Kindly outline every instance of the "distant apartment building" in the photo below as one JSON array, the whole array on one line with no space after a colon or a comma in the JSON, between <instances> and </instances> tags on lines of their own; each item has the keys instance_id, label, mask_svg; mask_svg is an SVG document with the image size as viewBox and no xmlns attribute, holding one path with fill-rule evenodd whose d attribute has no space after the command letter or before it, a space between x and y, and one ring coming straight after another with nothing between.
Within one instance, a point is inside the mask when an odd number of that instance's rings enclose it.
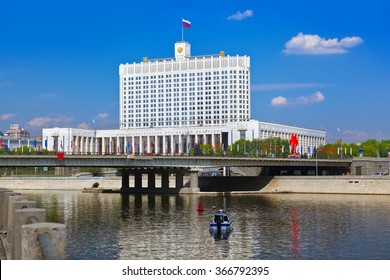
<instances>
[{"instance_id":1,"label":"distant apartment building","mask_svg":"<svg viewBox=\"0 0 390 280\"><path fill-rule=\"evenodd\" d=\"M13 138L30 138L30 133L19 125L20 124L11 124L9 129L7 130L6 135Z\"/></svg>"},{"instance_id":2,"label":"distant apartment building","mask_svg":"<svg viewBox=\"0 0 390 280\"><path fill-rule=\"evenodd\" d=\"M39 149L42 145L41 137L34 138L34 139L30 137L30 133L26 130L22 128L19 124L11 124L9 128L6 133L0 133L0 148L7 151L11 151L22 147L26 147L30 148Z\"/></svg>"}]
</instances>

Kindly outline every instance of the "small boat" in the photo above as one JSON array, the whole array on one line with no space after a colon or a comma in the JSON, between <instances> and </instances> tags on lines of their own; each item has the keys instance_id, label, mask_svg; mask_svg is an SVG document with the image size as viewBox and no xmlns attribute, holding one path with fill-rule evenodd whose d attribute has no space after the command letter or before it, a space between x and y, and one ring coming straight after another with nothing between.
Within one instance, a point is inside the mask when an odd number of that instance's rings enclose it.
<instances>
[{"instance_id":1,"label":"small boat","mask_svg":"<svg viewBox=\"0 0 390 280\"><path fill-rule=\"evenodd\" d=\"M230 218L228 212L227 212L223 210L218 210L214 215L212 222L210 224L210 232L215 233L217 234L230 232L233 228L232 225L233 221Z\"/></svg>"}]
</instances>

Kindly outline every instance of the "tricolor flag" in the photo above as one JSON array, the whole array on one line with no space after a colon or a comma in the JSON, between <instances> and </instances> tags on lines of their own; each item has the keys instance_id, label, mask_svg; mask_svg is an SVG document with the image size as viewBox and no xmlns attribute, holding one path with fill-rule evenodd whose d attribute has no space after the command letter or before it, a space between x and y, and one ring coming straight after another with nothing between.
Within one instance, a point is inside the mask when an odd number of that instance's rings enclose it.
<instances>
[{"instance_id":1,"label":"tricolor flag","mask_svg":"<svg viewBox=\"0 0 390 280\"><path fill-rule=\"evenodd\" d=\"M182 20L182 26L186 28L191 28L191 22L187 20L183 19Z\"/></svg>"}]
</instances>

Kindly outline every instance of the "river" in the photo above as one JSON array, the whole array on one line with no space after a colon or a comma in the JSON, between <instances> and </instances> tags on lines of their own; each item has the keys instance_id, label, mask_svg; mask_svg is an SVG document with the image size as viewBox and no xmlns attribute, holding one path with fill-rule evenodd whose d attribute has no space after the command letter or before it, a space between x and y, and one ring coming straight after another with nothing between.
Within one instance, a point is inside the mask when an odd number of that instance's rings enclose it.
<instances>
[{"instance_id":1,"label":"river","mask_svg":"<svg viewBox=\"0 0 390 280\"><path fill-rule=\"evenodd\" d=\"M353 260L390 259L390 196L384 195L283 194L253 195L127 195L99 193L83 193L79 191L59 191L25 190L20 192L38 203L38 207L47 209L47 220L51 222L64 223L67 228L67 258L77 260L125 260L129 259L162 260L174 259L187 260L191 259L210 260L214 259L317 260ZM226 209L233 220L234 231L227 237L218 237L210 235L208 227L213 215L212 206ZM200 215L197 211L197 206L200 201L206 210Z\"/></svg>"}]
</instances>

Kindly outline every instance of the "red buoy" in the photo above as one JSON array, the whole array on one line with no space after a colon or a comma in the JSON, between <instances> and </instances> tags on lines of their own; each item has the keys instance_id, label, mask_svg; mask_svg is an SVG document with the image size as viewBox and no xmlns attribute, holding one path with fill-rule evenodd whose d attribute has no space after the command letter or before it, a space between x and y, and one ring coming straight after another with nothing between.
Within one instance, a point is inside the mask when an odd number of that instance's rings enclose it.
<instances>
[{"instance_id":1,"label":"red buoy","mask_svg":"<svg viewBox=\"0 0 390 280\"><path fill-rule=\"evenodd\" d=\"M204 211L203 206L201 202L199 202L197 211L201 212Z\"/></svg>"}]
</instances>

